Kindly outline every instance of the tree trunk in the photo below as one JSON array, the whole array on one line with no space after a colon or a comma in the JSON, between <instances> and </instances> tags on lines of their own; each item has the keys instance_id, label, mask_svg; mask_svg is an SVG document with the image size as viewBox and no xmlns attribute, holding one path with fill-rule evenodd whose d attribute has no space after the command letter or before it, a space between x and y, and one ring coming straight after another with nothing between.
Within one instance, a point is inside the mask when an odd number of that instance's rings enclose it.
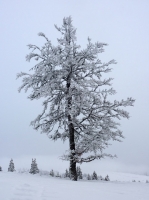
<instances>
[{"instance_id":1,"label":"tree trunk","mask_svg":"<svg viewBox=\"0 0 149 200\"><path fill-rule=\"evenodd\" d=\"M69 137L69 145L71 153L70 156L70 169L69 167L70 172L70 176L71 180L76 181L77 181L76 165L76 162L74 160L75 152L75 148L74 133L74 127L72 121L71 116L72 115L68 114L68 121ZM68 102L68 110L71 110L72 102L72 96L69 96L70 81L68 78L67 85L67 90L68 100L67 98Z\"/></svg>"},{"instance_id":2,"label":"tree trunk","mask_svg":"<svg viewBox=\"0 0 149 200\"><path fill-rule=\"evenodd\" d=\"M76 165L76 162L74 160L75 152L75 148L74 133L74 128L72 123L69 124L69 139L70 151L72 151L70 157L70 178L75 181L77 181ZM68 120L69 122L71 121L71 117L69 114L68 116Z\"/></svg>"}]
</instances>

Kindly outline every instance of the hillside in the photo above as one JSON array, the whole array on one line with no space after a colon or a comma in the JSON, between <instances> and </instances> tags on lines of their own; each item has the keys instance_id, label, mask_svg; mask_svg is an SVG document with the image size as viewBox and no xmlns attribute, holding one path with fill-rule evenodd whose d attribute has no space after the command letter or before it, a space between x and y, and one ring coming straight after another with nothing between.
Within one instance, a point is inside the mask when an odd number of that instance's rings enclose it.
<instances>
[{"instance_id":1,"label":"hillside","mask_svg":"<svg viewBox=\"0 0 149 200\"><path fill-rule=\"evenodd\" d=\"M109 174L111 180L110 182L102 181L88 181L84 180L75 182L65 179L57 178L51 178L53 177L38 174L36 175L32 175L27 173L7 172L0 172L0 200L71 200L94 200L98 199L105 200L149 200L149 183L146 183L146 180L149 180L149 176L146 176L122 173L113 173ZM133 179L137 182L132 182Z\"/></svg>"}]
</instances>

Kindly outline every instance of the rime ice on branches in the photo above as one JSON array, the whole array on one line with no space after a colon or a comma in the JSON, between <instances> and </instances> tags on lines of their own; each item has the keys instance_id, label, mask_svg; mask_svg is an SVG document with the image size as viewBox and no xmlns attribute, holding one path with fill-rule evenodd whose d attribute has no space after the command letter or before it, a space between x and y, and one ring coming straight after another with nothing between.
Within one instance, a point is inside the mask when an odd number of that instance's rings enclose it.
<instances>
[{"instance_id":1,"label":"rime ice on branches","mask_svg":"<svg viewBox=\"0 0 149 200\"><path fill-rule=\"evenodd\" d=\"M133 105L134 101L131 97L124 100L116 101L110 101L108 97L115 94L116 92L111 86L112 78L103 78L103 74L111 72L111 68L109 66L116 63L115 59L104 64L100 59L100 53L104 52L104 47L108 44L99 42L93 43L88 37L86 49L81 49L80 47L76 42L76 30L73 26L71 16L63 19L62 27L54 26L62 36L57 40L58 44L55 47L43 32L38 34L46 40L42 48L31 44L27 46L32 50L26 57L27 62L34 58L38 63L31 69L30 73L19 73L17 77L23 77L23 83L18 91L31 89L28 98L32 100L44 98L43 105L43 110L31 124L36 130L40 129L42 133L46 133L50 139L55 141L59 139L63 141L69 139L69 150L63 155L62 159L70 161L70 178L73 180L77 180L76 163L88 162L106 157L114 157L110 154L104 153L104 151L108 146L110 140L119 141L123 138L122 132L119 128L118 120L122 118L129 118L129 113L121 108Z\"/></svg>"}]
</instances>

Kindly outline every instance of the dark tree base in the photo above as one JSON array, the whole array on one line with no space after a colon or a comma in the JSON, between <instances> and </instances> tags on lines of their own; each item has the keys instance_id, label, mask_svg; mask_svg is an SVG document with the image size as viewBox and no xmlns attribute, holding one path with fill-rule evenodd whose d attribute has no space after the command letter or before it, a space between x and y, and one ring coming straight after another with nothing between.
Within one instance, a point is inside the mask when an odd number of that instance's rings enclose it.
<instances>
[{"instance_id":1,"label":"dark tree base","mask_svg":"<svg viewBox=\"0 0 149 200\"><path fill-rule=\"evenodd\" d=\"M77 181L77 177L76 166L76 162L74 162L70 161L70 179L73 181Z\"/></svg>"}]
</instances>

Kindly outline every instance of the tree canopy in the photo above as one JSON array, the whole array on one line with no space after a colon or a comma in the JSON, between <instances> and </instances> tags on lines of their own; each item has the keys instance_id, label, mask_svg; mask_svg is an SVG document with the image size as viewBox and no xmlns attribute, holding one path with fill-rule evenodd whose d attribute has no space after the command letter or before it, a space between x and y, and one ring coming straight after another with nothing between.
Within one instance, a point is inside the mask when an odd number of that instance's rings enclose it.
<instances>
[{"instance_id":1,"label":"tree canopy","mask_svg":"<svg viewBox=\"0 0 149 200\"><path fill-rule=\"evenodd\" d=\"M23 77L23 83L19 89L19 93L23 88L26 92L30 87L32 90L28 97L31 100L43 98L45 99L43 103L43 110L31 124L36 130L40 129L42 133L46 133L51 140L55 140L60 139L64 141L68 139L70 145L68 151L63 155L62 159L69 160L72 179L77 179L76 170L76 163L88 162L108 156L112 157L112 155L104 153L104 149L108 147L110 140L120 141L123 136L122 132L119 128L118 120L122 118L129 118L129 113L121 108L134 105L134 101L131 97L124 100L118 101L116 100L112 102L107 98L111 95L113 95L117 92L111 87L112 78L103 78L103 74L111 72L109 65L117 63L114 59L106 63L102 63L99 57L100 53L104 52L104 47L108 44L99 42L93 43L88 37L86 49L82 49L76 42L76 30L73 26L71 16L63 19L62 27L54 26L61 33L61 38L57 39L58 45L54 46L44 33L37 34L45 39L45 43L41 48L35 45L29 44L28 46L31 51L26 57L26 60L29 61L34 58L37 62L37 63L31 70L30 74L22 72L17 75L19 77Z\"/></svg>"}]
</instances>

